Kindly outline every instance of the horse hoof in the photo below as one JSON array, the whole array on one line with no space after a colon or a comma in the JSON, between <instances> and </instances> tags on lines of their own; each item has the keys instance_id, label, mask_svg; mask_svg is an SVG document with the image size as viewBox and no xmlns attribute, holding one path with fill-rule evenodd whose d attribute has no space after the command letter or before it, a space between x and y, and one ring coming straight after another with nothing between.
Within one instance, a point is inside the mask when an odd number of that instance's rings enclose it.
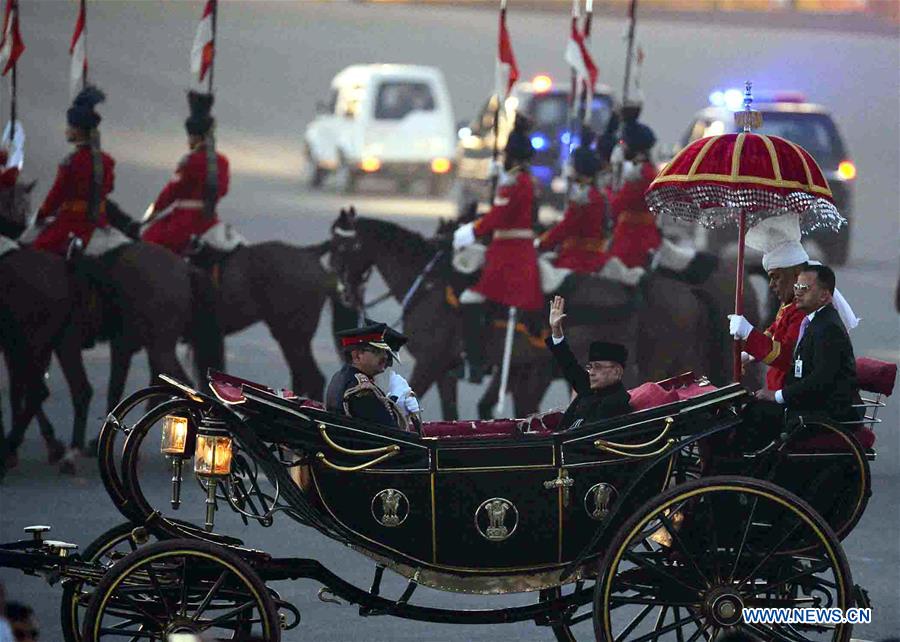
<instances>
[{"instance_id":1,"label":"horse hoof","mask_svg":"<svg viewBox=\"0 0 900 642\"><path fill-rule=\"evenodd\" d=\"M99 447L99 440L96 438L94 438L89 440L85 449L82 454L87 457L95 457L98 455Z\"/></svg>"},{"instance_id":2,"label":"horse hoof","mask_svg":"<svg viewBox=\"0 0 900 642\"><path fill-rule=\"evenodd\" d=\"M77 469L76 462L81 453L80 449L73 448L69 448L59 463L59 473L66 475L77 475Z\"/></svg>"},{"instance_id":3,"label":"horse hoof","mask_svg":"<svg viewBox=\"0 0 900 642\"><path fill-rule=\"evenodd\" d=\"M51 438L46 441L47 455L47 460L50 465L55 464L61 460L66 453L65 446L59 441L54 438Z\"/></svg>"}]
</instances>

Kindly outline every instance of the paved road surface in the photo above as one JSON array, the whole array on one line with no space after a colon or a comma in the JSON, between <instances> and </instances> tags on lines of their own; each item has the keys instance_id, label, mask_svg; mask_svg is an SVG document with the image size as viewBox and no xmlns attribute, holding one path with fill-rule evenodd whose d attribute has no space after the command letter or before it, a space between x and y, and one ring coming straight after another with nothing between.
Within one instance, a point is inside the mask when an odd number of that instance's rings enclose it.
<instances>
[{"instance_id":1,"label":"paved road surface","mask_svg":"<svg viewBox=\"0 0 900 642\"><path fill-rule=\"evenodd\" d=\"M221 5L216 107L219 147L232 158L233 189L219 211L252 241L281 238L301 244L322 241L338 209L349 200L332 192L310 193L299 183L301 132L335 72L354 62L409 62L438 65L447 77L458 119L471 116L491 90L495 16L478 10L326 4L246 2ZM851 263L838 271L839 284L865 322L853 335L857 353L898 361L898 317L891 306L898 273L898 132L900 111L895 85L899 42L883 36L716 26L714 30L697 23L646 22L638 27L645 50L646 117L665 144L676 140L712 88L738 86L749 77L760 88L798 89L832 108L859 170L857 205L852 221L853 253ZM110 96L103 108L103 145L118 159L116 197L122 206L137 215L155 195L183 152L187 56L201 4L145 2L91 4L89 50L91 75ZM25 177L40 179L36 193L42 198L66 149L62 131L67 102L68 44L75 15L72 3L21 3L23 33L28 49L20 64L20 112L29 137ZM892 400L879 433L879 457L873 466L874 496L860 525L845 543L856 581L869 588L876 607L874 624L857 629L856 636L875 640L900 630L896 606L900 592L898 403ZM38 442L27 442L22 465L0 487L0 542L16 538L25 524L52 522L57 537L85 544L119 520L89 461L78 478L63 478L44 465ZM373 640L494 640L499 635L531 640L550 639L548 632L525 624L496 628L416 624L377 618L362 621L352 609L319 603L312 585L297 583L279 588L304 612L302 630L286 638L343 641L362 635ZM372 566L334 543L283 521L271 529L247 534L248 543L276 554L313 556L349 580L368 586ZM508 21L523 74L546 72L566 78L561 54L566 24L560 16L512 12ZM391 197L390 186L378 186L353 200L360 214L390 218L428 235L439 217L454 212L450 201ZM287 383L287 371L268 332L258 325L228 340L229 369L238 375L279 385ZM47 640L58 640L56 617L58 591L35 579L0 571L10 595L35 605ZM592 45L604 79L617 88L621 83L623 20L596 20ZM96 394L90 415L98 420L104 413L109 350L102 346L85 353ZM54 367L47 410L64 436L70 411L60 373ZM329 374L338 366L327 332L327 311L314 342L320 368ZM429 593L434 604L484 607L483 598ZM472 417L479 390L465 383L460 390L462 415ZM565 390L558 382L543 400L546 407L565 403ZM147 371L137 362L129 381L129 391L147 383ZM399 308L391 301L373 311L373 316L393 320ZM436 417L437 399L433 392L425 396L426 417ZM166 493L165 475L160 469L156 491ZM402 590L396 581L386 592Z\"/></svg>"}]
</instances>

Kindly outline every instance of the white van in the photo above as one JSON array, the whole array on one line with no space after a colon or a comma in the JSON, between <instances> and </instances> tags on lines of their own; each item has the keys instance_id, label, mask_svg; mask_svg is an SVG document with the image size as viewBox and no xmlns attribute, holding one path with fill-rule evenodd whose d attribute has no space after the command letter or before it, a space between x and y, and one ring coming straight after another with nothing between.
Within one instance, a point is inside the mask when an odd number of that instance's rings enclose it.
<instances>
[{"instance_id":1,"label":"white van","mask_svg":"<svg viewBox=\"0 0 900 642\"><path fill-rule=\"evenodd\" d=\"M304 136L307 178L311 187L318 187L329 172L334 172L339 191L351 192L362 175L375 175L395 178L400 191L405 191L414 178L429 179L429 192L435 195L445 192L452 180L454 149L456 140L455 125L450 99L442 73L436 67L386 64L369 64L348 66L333 78L328 102L317 103L317 116L307 127Z\"/></svg>"}]
</instances>

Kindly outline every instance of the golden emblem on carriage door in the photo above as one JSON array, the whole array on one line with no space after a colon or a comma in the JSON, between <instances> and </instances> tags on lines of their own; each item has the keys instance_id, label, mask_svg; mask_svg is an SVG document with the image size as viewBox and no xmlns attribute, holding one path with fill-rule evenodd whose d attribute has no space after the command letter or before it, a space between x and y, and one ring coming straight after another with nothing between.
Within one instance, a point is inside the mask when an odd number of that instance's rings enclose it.
<instances>
[{"instance_id":1,"label":"golden emblem on carriage door","mask_svg":"<svg viewBox=\"0 0 900 642\"><path fill-rule=\"evenodd\" d=\"M477 509L475 515L475 524L478 531L487 540L497 542L507 539L514 533L519 521L518 512L514 504L509 500L497 497L486 500Z\"/></svg>"},{"instance_id":2,"label":"golden emblem on carriage door","mask_svg":"<svg viewBox=\"0 0 900 642\"><path fill-rule=\"evenodd\" d=\"M409 513L409 502L405 494L398 490L392 488L388 488L381 491L374 496L371 505L371 511L375 520L386 527L396 527L402 524L406 519Z\"/></svg>"},{"instance_id":3,"label":"golden emblem on carriage door","mask_svg":"<svg viewBox=\"0 0 900 642\"><path fill-rule=\"evenodd\" d=\"M613 485L606 483L598 483L591 487L586 494L584 498L584 506L586 511L591 518L598 521L603 519L609 514L611 505L619 494Z\"/></svg>"}]
</instances>

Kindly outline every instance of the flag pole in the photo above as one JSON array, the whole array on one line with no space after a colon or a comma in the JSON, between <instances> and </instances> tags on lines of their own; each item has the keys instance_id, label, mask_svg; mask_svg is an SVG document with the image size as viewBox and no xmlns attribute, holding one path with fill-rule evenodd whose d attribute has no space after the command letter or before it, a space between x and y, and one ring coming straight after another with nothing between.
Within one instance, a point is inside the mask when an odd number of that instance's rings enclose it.
<instances>
[{"instance_id":1,"label":"flag pole","mask_svg":"<svg viewBox=\"0 0 900 642\"><path fill-rule=\"evenodd\" d=\"M80 0L81 11L83 12L84 18L83 34L84 42L84 57L82 79L82 90L88 85L88 67L87 63L88 57L87 39L88 31L87 24L88 26L86 4L86 0Z\"/></svg>"},{"instance_id":2,"label":"flag pole","mask_svg":"<svg viewBox=\"0 0 900 642\"><path fill-rule=\"evenodd\" d=\"M582 81L579 111L579 116L581 120L581 125L582 139L585 130L588 126L592 110L592 100L594 87L589 87L590 79L587 78ZM586 0L586 13L584 21L583 36L585 47L589 46L592 25L593 5L593 0Z\"/></svg>"},{"instance_id":3,"label":"flag pole","mask_svg":"<svg viewBox=\"0 0 900 642\"><path fill-rule=\"evenodd\" d=\"M208 93L213 94L213 83L216 52L217 15L218 7L218 0L212 0L211 24L212 30L212 60L211 58L208 79Z\"/></svg>"},{"instance_id":4,"label":"flag pole","mask_svg":"<svg viewBox=\"0 0 900 642\"><path fill-rule=\"evenodd\" d=\"M620 120L617 135L619 142L624 138L625 120L625 115L629 99L629 92L636 23L636 14L637 0L630 0L629 11L629 24L627 36L627 40L625 66L623 85L622 100L620 112ZM614 164L613 171L613 189L619 189L622 187L622 175L623 169L621 161Z\"/></svg>"},{"instance_id":5,"label":"flag pole","mask_svg":"<svg viewBox=\"0 0 900 642\"><path fill-rule=\"evenodd\" d=\"M16 131L17 101L17 61L12 65L11 86L10 121L11 125L10 134L10 143L12 144L15 139ZM18 19L18 0L12 0L12 4L13 14L9 17Z\"/></svg>"},{"instance_id":6,"label":"flag pole","mask_svg":"<svg viewBox=\"0 0 900 642\"><path fill-rule=\"evenodd\" d=\"M495 73L496 91L496 104L493 122L492 166L496 165L499 154L499 118L503 100L501 96L502 88L502 79L500 76L499 68L500 63L498 57L497 68ZM500 0L499 28L498 29L498 43L502 35L499 30L502 29L505 23L507 0ZM490 203L493 203L496 193L499 178L495 173L491 178Z\"/></svg>"},{"instance_id":7,"label":"flag pole","mask_svg":"<svg viewBox=\"0 0 900 642\"><path fill-rule=\"evenodd\" d=\"M569 136L567 147L566 165L568 165L573 147L573 142L575 125L577 118L576 112L577 106L578 83L576 70L573 67L570 72L570 91L568 103L569 109L569 124L568 128ZM570 33L566 37L571 38L571 30L577 30L577 23L580 12L579 0L573 0L571 15Z\"/></svg>"}]
</instances>

